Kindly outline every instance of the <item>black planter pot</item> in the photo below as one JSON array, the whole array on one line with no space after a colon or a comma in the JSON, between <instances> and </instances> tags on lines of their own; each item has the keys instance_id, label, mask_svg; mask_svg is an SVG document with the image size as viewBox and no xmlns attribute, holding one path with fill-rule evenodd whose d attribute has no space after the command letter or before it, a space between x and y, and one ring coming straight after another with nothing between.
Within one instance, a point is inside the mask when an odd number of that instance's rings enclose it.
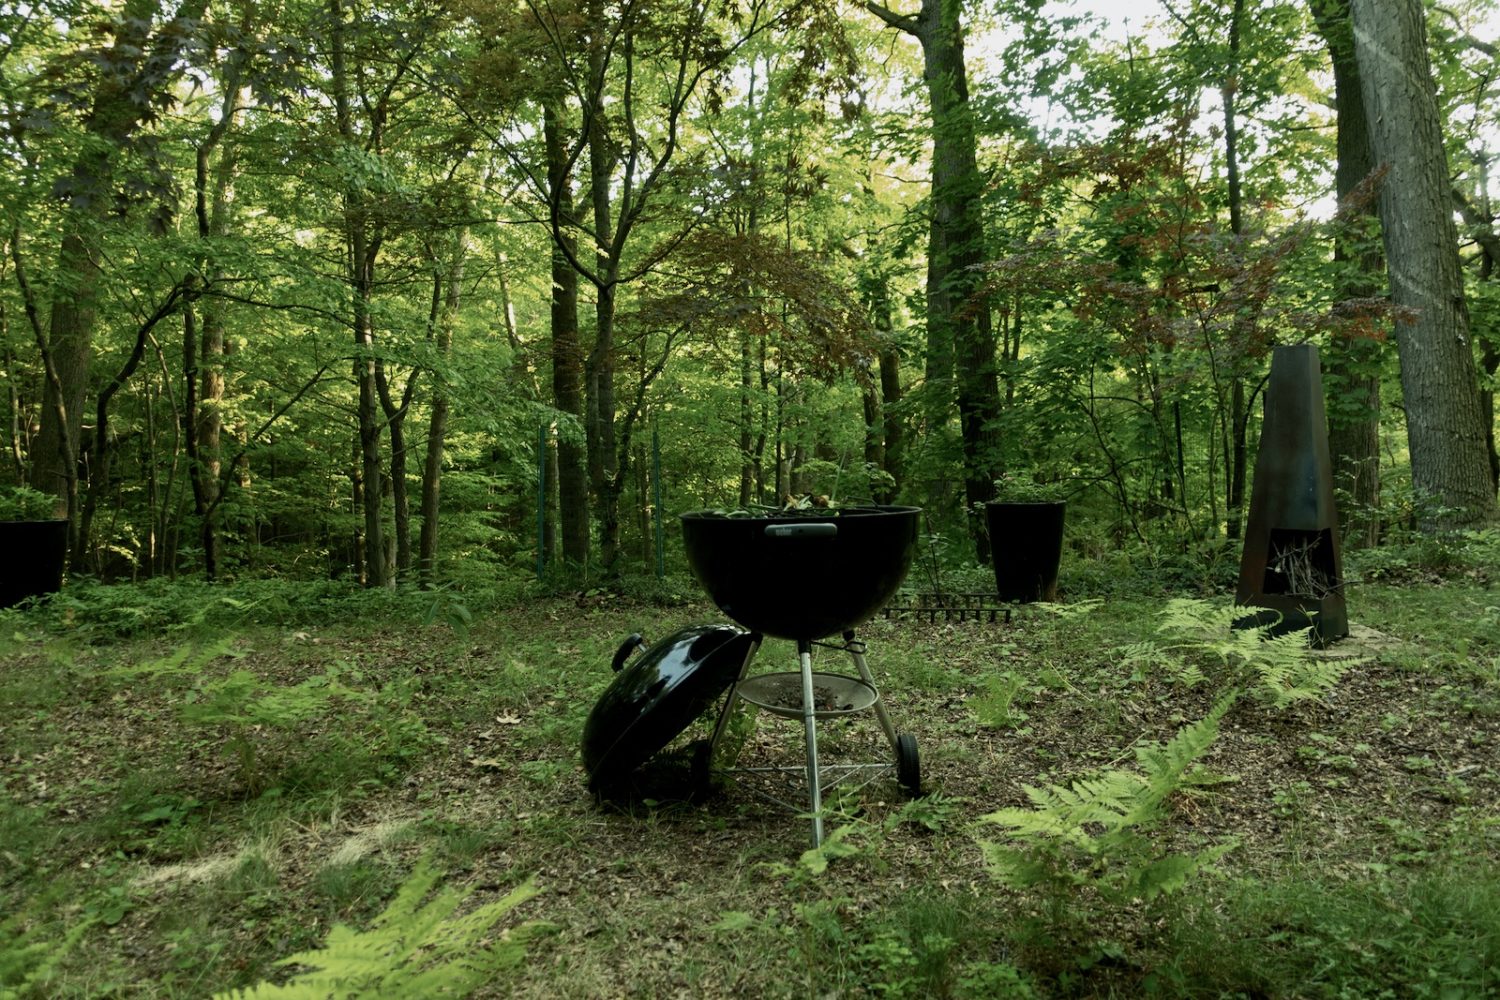
<instances>
[{"instance_id":1,"label":"black planter pot","mask_svg":"<svg viewBox=\"0 0 1500 1000\"><path fill-rule=\"evenodd\" d=\"M1061 558L1066 502L991 502L986 504L986 519L999 599L1005 602L1055 601L1057 594L1057 580Z\"/></svg>"},{"instance_id":2,"label":"black planter pot","mask_svg":"<svg viewBox=\"0 0 1500 1000\"><path fill-rule=\"evenodd\" d=\"M65 518L48 520L0 521L0 608L11 607L31 597L54 593L61 588L67 546L68 522Z\"/></svg>"}]
</instances>

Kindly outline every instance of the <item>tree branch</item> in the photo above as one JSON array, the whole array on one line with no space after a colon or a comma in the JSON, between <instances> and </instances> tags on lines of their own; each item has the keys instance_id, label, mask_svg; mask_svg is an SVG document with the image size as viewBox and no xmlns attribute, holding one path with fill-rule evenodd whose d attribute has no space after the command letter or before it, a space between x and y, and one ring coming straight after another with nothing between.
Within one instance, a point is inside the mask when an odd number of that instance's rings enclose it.
<instances>
[{"instance_id":1,"label":"tree branch","mask_svg":"<svg viewBox=\"0 0 1500 1000\"><path fill-rule=\"evenodd\" d=\"M918 34L918 23L916 17L909 15L901 15L871 0L865 0L862 6L869 12L890 26L903 32L914 36Z\"/></svg>"}]
</instances>

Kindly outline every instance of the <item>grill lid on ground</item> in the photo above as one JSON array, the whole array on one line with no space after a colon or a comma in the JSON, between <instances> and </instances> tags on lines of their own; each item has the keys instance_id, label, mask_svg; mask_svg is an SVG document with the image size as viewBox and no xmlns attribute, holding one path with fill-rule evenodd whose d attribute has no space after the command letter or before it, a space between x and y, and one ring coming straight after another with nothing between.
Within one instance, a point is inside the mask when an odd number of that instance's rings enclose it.
<instances>
[{"instance_id":1,"label":"grill lid on ground","mask_svg":"<svg viewBox=\"0 0 1500 1000\"><path fill-rule=\"evenodd\" d=\"M716 702L734 682L754 641L752 634L728 624L701 624L683 628L650 646L643 654L622 667L596 703L584 726L581 751L590 789L597 795L606 794L664 747Z\"/></svg>"}]
</instances>

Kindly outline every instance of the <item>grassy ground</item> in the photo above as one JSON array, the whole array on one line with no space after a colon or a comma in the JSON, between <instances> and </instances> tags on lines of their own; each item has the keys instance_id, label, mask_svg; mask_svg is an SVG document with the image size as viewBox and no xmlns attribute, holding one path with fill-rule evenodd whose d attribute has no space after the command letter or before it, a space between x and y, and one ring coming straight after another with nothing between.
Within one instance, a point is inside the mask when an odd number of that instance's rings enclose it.
<instances>
[{"instance_id":1,"label":"grassy ground","mask_svg":"<svg viewBox=\"0 0 1500 1000\"><path fill-rule=\"evenodd\" d=\"M705 996L1493 996L1500 992L1500 604L1489 573L1458 567L1439 580L1386 567L1349 596L1356 636L1319 660L1292 656L1308 698L1281 696L1212 629L1166 633L1160 596L1022 609L1008 623L876 620L861 631L892 716L919 739L928 797L909 803L887 779L831 803L829 849L808 854L808 824L732 783L705 802L600 806L584 791L577 740L620 638L722 617L661 587L650 600L603 593L518 599L349 594L327 586L71 588L48 608L0 617L0 995L198 997L294 974L276 960L321 946L336 923L366 930L423 859L474 908L533 878L539 893L498 920L485 941L537 920L521 963L486 973L475 995L500 997ZM1040 812L1024 790L1116 773L1164 792L1111 834L1106 813L1027 838L981 819L1005 807ZM1228 688L1241 691L1216 731L1175 777L1137 762L1137 753L1204 717ZM798 724L763 716L747 739L740 764L799 762ZM868 715L821 727L826 759L888 758ZM772 641L759 654L758 669L794 669L792 647ZM986 864L986 842L1026 861L1023 877ZM1163 859L1218 858L1163 883ZM845 670L839 653L822 649L817 667Z\"/></svg>"}]
</instances>

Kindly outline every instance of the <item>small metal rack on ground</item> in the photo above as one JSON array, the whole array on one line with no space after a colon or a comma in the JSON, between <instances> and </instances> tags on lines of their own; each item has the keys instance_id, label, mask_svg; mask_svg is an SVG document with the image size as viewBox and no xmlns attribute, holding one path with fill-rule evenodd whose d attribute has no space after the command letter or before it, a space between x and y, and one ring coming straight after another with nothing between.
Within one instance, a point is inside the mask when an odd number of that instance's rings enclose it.
<instances>
[{"instance_id":1,"label":"small metal rack on ground","mask_svg":"<svg viewBox=\"0 0 1500 1000\"><path fill-rule=\"evenodd\" d=\"M924 621L929 624L944 622L1010 623L1013 605L999 601L994 593L974 592L929 592L899 593L881 610L882 617L888 620Z\"/></svg>"}]
</instances>

